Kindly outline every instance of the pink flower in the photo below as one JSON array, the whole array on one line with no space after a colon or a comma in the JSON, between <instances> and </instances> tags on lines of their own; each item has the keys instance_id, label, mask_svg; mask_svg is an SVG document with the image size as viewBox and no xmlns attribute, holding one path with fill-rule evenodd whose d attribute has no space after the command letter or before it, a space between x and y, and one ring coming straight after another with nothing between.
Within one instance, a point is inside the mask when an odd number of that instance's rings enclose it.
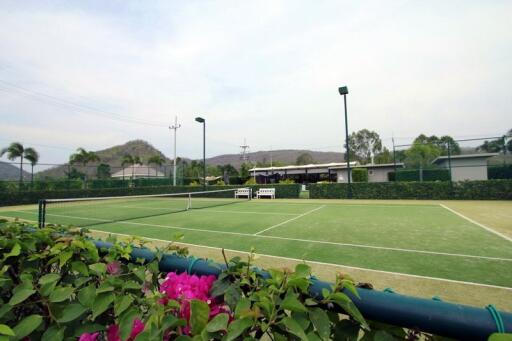
<instances>
[{"instance_id":1,"label":"pink flower","mask_svg":"<svg viewBox=\"0 0 512 341\"><path fill-rule=\"evenodd\" d=\"M209 293L215 280L216 280L215 276L202 276L190 275L186 273L177 274L173 272L170 272L160 287L160 292L165 293L165 298L161 299L160 303L165 304L170 300L176 300L180 305L178 313L179 317L189 321L190 317L190 301L193 299L204 301L210 306L210 318L211 318L220 313L227 312L226 308L218 302ZM188 326L183 329L186 334L189 334L190 327Z\"/></svg>"},{"instance_id":2,"label":"pink flower","mask_svg":"<svg viewBox=\"0 0 512 341\"><path fill-rule=\"evenodd\" d=\"M117 275L121 273L121 265L119 261L115 261L110 263L107 265L107 272L112 275Z\"/></svg>"},{"instance_id":3,"label":"pink flower","mask_svg":"<svg viewBox=\"0 0 512 341\"><path fill-rule=\"evenodd\" d=\"M95 332L97 333L84 333L80 336L79 341L96 341L98 336L99 336L99 332Z\"/></svg>"},{"instance_id":4,"label":"pink flower","mask_svg":"<svg viewBox=\"0 0 512 341\"><path fill-rule=\"evenodd\" d=\"M143 331L145 327L144 323L140 320L139 319L135 319L133 323L132 329L130 334L126 341L133 341L137 336L139 334ZM110 341L121 341L121 339L118 325L110 325L107 329L107 340Z\"/></svg>"}]
</instances>

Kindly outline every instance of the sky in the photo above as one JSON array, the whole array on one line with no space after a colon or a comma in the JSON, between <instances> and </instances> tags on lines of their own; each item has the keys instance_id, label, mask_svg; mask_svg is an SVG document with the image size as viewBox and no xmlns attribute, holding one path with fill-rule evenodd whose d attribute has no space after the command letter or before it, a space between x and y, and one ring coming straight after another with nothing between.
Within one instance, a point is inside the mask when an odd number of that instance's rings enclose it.
<instances>
[{"instance_id":1,"label":"sky","mask_svg":"<svg viewBox=\"0 0 512 341\"><path fill-rule=\"evenodd\" d=\"M502 135L512 127L512 46L511 1L275 1L104 1L16 1L0 0L0 147L15 140L38 149L42 163L66 162L76 147L99 150L135 139L145 139L172 158L173 142L169 127L178 116L178 155L193 158L202 157L202 128L193 118L200 116L206 119L207 156L239 152L245 138L252 151L275 149L309 149L323 151L341 151L344 140L343 99L336 90L343 85L349 86L347 100L350 132L365 128L378 132L388 147L394 135L396 143L407 143L420 133L452 136L462 138Z\"/></svg>"}]
</instances>

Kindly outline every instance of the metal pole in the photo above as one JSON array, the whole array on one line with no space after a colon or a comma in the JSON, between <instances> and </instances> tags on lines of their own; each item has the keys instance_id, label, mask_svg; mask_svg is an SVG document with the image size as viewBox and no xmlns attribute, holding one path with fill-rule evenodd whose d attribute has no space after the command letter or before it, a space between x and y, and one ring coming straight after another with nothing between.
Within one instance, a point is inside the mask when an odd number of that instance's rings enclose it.
<instances>
[{"instance_id":1,"label":"metal pole","mask_svg":"<svg viewBox=\"0 0 512 341\"><path fill-rule=\"evenodd\" d=\"M396 174L397 170L396 161L396 152L394 140L394 136L392 139L393 149L393 162L394 168L395 180L393 181L396 181Z\"/></svg>"},{"instance_id":2,"label":"metal pole","mask_svg":"<svg viewBox=\"0 0 512 341\"><path fill-rule=\"evenodd\" d=\"M450 183L452 183L452 174L451 157L451 147L449 142L447 142L448 161L449 171L450 179Z\"/></svg>"},{"instance_id":3,"label":"metal pole","mask_svg":"<svg viewBox=\"0 0 512 341\"><path fill-rule=\"evenodd\" d=\"M181 125L177 123L177 116L175 116L175 124L168 129L174 129L174 151L173 170L173 186L176 186L176 160L177 156L176 151L176 141L177 129L181 127Z\"/></svg>"},{"instance_id":4,"label":"metal pole","mask_svg":"<svg viewBox=\"0 0 512 341\"><path fill-rule=\"evenodd\" d=\"M351 179L350 155L349 139L348 128L347 107L346 94L343 95L344 99L345 119L346 146L346 155L347 167L348 175L347 173L348 185L348 189L347 198L350 199L352 198Z\"/></svg>"},{"instance_id":5,"label":"metal pole","mask_svg":"<svg viewBox=\"0 0 512 341\"><path fill-rule=\"evenodd\" d=\"M205 192L206 188L206 170L205 153L206 146L205 139L205 128L206 122L204 119L203 126L203 180L203 189Z\"/></svg>"}]
</instances>

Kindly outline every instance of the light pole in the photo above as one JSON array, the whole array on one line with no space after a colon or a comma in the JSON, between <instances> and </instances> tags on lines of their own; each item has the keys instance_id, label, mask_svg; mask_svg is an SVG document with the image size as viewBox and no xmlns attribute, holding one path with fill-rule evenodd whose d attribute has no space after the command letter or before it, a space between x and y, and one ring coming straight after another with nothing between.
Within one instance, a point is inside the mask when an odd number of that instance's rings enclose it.
<instances>
[{"instance_id":1,"label":"light pole","mask_svg":"<svg viewBox=\"0 0 512 341\"><path fill-rule=\"evenodd\" d=\"M345 125L346 147L346 151L347 171L348 187L347 198L350 199L352 198L351 179L350 155L349 140L348 128L347 109L346 95L348 94L348 90L347 86L343 86L338 89L339 93L343 96L344 100L345 121Z\"/></svg>"},{"instance_id":2,"label":"light pole","mask_svg":"<svg viewBox=\"0 0 512 341\"><path fill-rule=\"evenodd\" d=\"M195 120L196 121L203 124L203 191L207 190L206 189L206 171L205 152L205 119L201 117L196 117Z\"/></svg>"},{"instance_id":3,"label":"light pole","mask_svg":"<svg viewBox=\"0 0 512 341\"><path fill-rule=\"evenodd\" d=\"M174 151L173 170L173 186L176 186L176 156L177 158L176 151L176 139L177 129L181 127L181 125L177 123L177 116L175 116L175 124L173 125L168 128L174 130Z\"/></svg>"}]
</instances>

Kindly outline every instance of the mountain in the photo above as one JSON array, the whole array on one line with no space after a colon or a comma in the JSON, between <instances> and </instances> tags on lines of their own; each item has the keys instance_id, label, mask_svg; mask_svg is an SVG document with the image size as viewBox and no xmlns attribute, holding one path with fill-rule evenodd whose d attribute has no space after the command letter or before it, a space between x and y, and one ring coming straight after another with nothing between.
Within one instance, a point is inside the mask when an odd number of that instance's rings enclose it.
<instances>
[{"instance_id":1,"label":"mountain","mask_svg":"<svg viewBox=\"0 0 512 341\"><path fill-rule=\"evenodd\" d=\"M20 174L19 167L16 166L12 164L6 162L0 161L0 180L14 181L19 180ZM23 173L23 178L26 179L30 179L30 173L29 173L24 170ZM30 167L30 165L27 166Z\"/></svg>"},{"instance_id":2,"label":"mountain","mask_svg":"<svg viewBox=\"0 0 512 341\"><path fill-rule=\"evenodd\" d=\"M300 150L282 149L284 150L261 151L248 153L248 159L253 163L260 162L269 163L272 156L272 161L278 161L287 165L295 164L298 156L303 153L309 153L313 158L316 164L317 163L344 162L344 154L340 152L325 152L306 150ZM206 159L207 164L212 165L220 165L231 164L238 169L243 162L241 159L239 154L225 154Z\"/></svg>"},{"instance_id":3,"label":"mountain","mask_svg":"<svg viewBox=\"0 0 512 341\"><path fill-rule=\"evenodd\" d=\"M147 142L142 140L133 140L124 144L115 146L102 150L96 151L101 161L87 164L86 168L79 165L73 165L72 167L91 176L96 175L96 167L101 163L107 164L111 166L111 174L122 169L121 165L123 156L127 154L134 156L139 156L145 165L148 158L155 155L159 155L165 159L165 164L170 164L171 160L166 157L163 153ZM61 166L57 166L37 173L38 178L59 178L66 177L68 170L67 164Z\"/></svg>"}]
</instances>

